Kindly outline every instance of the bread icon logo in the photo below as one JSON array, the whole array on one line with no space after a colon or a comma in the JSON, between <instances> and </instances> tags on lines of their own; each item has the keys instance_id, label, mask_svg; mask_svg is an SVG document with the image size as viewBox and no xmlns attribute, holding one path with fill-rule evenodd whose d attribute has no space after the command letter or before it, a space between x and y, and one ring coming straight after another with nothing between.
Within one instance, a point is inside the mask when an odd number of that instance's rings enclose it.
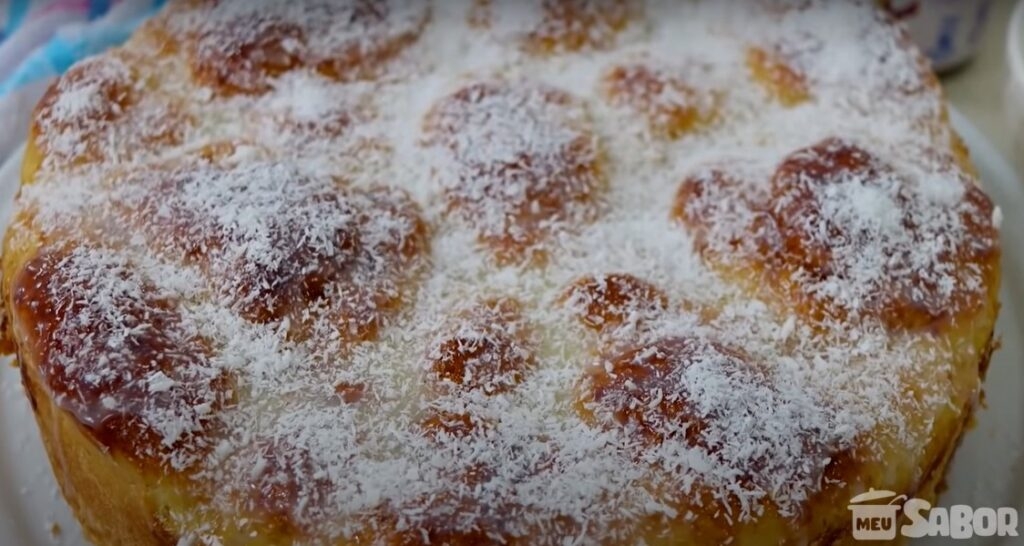
<instances>
[{"instance_id":1,"label":"bread icon logo","mask_svg":"<svg viewBox=\"0 0 1024 546\"><path fill-rule=\"evenodd\" d=\"M848 508L852 513L852 533L855 540L893 540L897 535L897 515L907 497L903 495L898 496L892 491L872 489L849 500ZM890 499L884 504L879 503L886 499Z\"/></svg>"}]
</instances>

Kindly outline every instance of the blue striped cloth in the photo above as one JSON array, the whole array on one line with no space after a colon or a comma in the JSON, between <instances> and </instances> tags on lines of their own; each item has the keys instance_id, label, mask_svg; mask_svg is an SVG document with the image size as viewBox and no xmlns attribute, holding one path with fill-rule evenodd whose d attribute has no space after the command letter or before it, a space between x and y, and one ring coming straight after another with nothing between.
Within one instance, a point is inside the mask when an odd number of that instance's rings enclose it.
<instances>
[{"instance_id":1,"label":"blue striped cloth","mask_svg":"<svg viewBox=\"0 0 1024 546\"><path fill-rule=\"evenodd\" d=\"M140 23L155 12L166 0L0 0L0 128L0 164L16 150L25 137L34 106L52 79L62 73L77 61L123 42Z\"/></svg>"},{"instance_id":2,"label":"blue striped cloth","mask_svg":"<svg viewBox=\"0 0 1024 546\"><path fill-rule=\"evenodd\" d=\"M25 85L60 74L78 60L101 51L125 40L137 25L162 5L164 0L10 0L0 3L0 98Z\"/></svg>"}]
</instances>

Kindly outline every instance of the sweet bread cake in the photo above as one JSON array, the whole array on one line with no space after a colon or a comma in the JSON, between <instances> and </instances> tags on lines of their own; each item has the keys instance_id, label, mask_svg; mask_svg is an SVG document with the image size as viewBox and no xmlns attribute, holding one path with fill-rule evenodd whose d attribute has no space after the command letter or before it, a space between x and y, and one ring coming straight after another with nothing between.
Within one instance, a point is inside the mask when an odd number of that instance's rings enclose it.
<instances>
[{"instance_id":1,"label":"sweet bread cake","mask_svg":"<svg viewBox=\"0 0 1024 546\"><path fill-rule=\"evenodd\" d=\"M79 63L54 83L37 107L28 141L16 214L6 234L2 264L3 339L18 363L57 481L90 540L101 545L840 544L852 541L847 500L874 487L932 500L980 393L998 308L1000 212L982 191L963 145L949 126L939 82L900 28L864 1L677 2L656 0L272 1L188 0L170 4L121 47Z\"/></svg>"}]
</instances>

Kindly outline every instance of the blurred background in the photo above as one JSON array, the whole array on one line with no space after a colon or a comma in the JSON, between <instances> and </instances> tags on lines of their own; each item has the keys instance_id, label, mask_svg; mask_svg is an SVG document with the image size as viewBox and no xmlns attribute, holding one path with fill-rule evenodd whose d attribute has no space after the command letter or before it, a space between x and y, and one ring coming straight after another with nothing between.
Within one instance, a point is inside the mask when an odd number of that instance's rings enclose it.
<instances>
[{"instance_id":1,"label":"blurred background","mask_svg":"<svg viewBox=\"0 0 1024 546\"><path fill-rule=\"evenodd\" d=\"M978 127L1004 156L1017 166L1018 173L1024 171L1024 100L1024 8L1015 0L875 0L908 26L912 35L940 71L950 102ZM79 59L123 41L140 22L159 8L166 0L0 0L0 163L19 146L24 137L32 107L51 79Z\"/></svg>"},{"instance_id":2,"label":"blurred background","mask_svg":"<svg viewBox=\"0 0 1024 546\"><path fill-rule=\"evenodd\" d=\"M1012 24L1018 28L1024 25L1024 3L1013 0L921 0L912 2L888 2L892 4L917 4L918 14L908 16L897 11L897 16L903 16L916 40L939 71L950 102L982 131L1005 158L1015 162L1019 174L1024 168L1024 157L1016 150L1024 150L1024 92L1024 45L1019 29L1012 44L1008 40ZM1011 70L1011 55L1020 66Z\"/></svg>"}]
</instances>

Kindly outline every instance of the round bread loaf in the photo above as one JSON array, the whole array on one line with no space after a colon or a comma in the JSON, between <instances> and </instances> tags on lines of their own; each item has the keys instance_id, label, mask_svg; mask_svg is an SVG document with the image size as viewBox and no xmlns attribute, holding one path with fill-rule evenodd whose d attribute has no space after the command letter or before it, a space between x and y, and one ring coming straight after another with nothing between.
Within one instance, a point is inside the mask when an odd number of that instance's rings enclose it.
<instances>
[{"instance_id":1,"label":"round bread loaf","mask_svg":"<svg viewBox=\"0 0 1024 546\"><path fill-rule=\"evenodd\" d=\"M2 264L3 338L18 362L58 483L90 540L101 545L843 544L852 541L847 499L875 487L931 500L980 394L998 308L1000 213L979 186L965 149L949 125L939 83L901 29L864 2L762 0L758 2L419 0L174 1L121 47L77 64L53 84L37 107L28 142L16 215L6 234Z\"/></svg>"}]
</instances>

